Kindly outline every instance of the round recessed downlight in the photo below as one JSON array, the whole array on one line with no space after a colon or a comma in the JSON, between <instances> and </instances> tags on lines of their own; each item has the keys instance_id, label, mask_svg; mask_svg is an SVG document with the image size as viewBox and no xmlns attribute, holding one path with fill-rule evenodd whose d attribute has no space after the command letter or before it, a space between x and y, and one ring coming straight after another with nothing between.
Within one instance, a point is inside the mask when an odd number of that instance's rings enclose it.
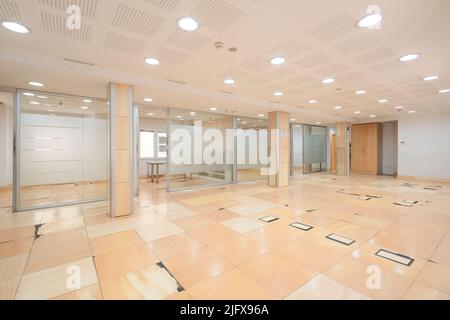
<instances>
[{"instance_id":1,"label":"round recessed downlight","mask_svg":"<svg viewBox=\"0 0 450 320\"><path fill-rule=\"evenodd\" d=\"M213 107L208 109L211 111L217 111L217 108Z\"/></svg>"},{"instance_id":2,"label":"round recessed downlight","mask_svg":"<svg viewBox=\"0 0 450 320\"><path fill-rule=\"evenodd\" d=\"M439 78L439 76L435 76L437 75L433 76L428 76L423 78L424 81L430 81L435 80Z\"/></svg>"},{"instance_id":3,"label":"round recessed downlight","mask_svg":"<svg viewBox=\"0 0 450 320\"><path fill-rule=\"evenodd\" d=\"M359 90L355 92L355 94L360 95L364 94L368 91L363 90Z\"/></svg>"},{"instance_id":4,"label":"round recessed downlight","mask_svg":"<svg viewBox=\"0 0 450 320\"><path fill-rule=\"evenodd\" d=\"M313 104L317 103L317 100L313 99L308 101L310 103L308 104Z\"/></svg>"},{"instance_id":5,"label":"round recessed downlight","mask_svg":"<svg viewBox=\"0 0 450 320\"><path fill-rule=\"evenodd\" d=\"M29 85L37 87L43 87L44 85L43 83L32 81L28 82Z\"/></svg>"},{"instance_id":6,"label":"round recessed downlight","mask_svg":"<svg viewBox=\"0 0 450 320\"><path fill-rule=\"evenodd\" d=\"M378 103L386 103L389 101L386 99L382 99L378 100Z\"/></svg>"},{"instance_id":7,"label":"round recessed downlight","mask_svg":"<svg viewBox=\"0 0 450 320\"><path fill-rule=\"evenodd\" d=\"M270 63L274 65L280 65L285 63L286 61L287 60L283 57L275 57L271 59Z\"/></svg>"},{"instance_id":8,"label":"round recessed downlight","mask_svg":"<svg viewBox=\"0 0 450 320\"><path fill-rule=\"evenodd\" d=\"M339 110L343 108L342 106L335 106L334 108L335 110Z\"/></svg>"},{"instance_id":9,"label":"round recessed downlight","mask_svg":"<svg viewBox=\"0 0 450 320\"><path fill-rule=\"evenodd\" d=\"M403 56L398 60L401 62L407 62L415 60L419 57L419 54L410 54Z\"/></svg>"},{"instance_id":10,"label":"round recessed downlight","mask_svg":"<svg viewBox=\"0 0 450 320\"><path fill-rule=\"evenodd\" d=\"M319 122L316 122L317 125L321 125L323 123Z\"/></svg>"},{"instance_id":11,"label":"round recessed downlight","mask_svg":"<svg viewBox=\"0 0 450 320\"><path fill-rule=\"evenodd\" d=\"M395 109L400 110L404 108L403 106L398 106L394 107Z\"/></svg>"},{"instance_id":12,"label":"round recessed downlight","mask_svg":"<svg viewBox=\"0 0 450 320\"><path fill-rule=\"evenodd\" d=\"M35 96L35 94L34 93L24 92L23 95L28 96Z\"/></svg>"},{"instance_id":13,"label":"round recessed downlight","mask_svg":"<svg viewBox=\"0 0 450 320\"><path fill-rule=\"evenodd\" d=\"M450 92L450 89L442 89L444 90L439 90L439 93L442 94Z\"/></svg>"},{"instance_id":14,"label":"round recessed downlight","mask_svg":"<svg viewBox=\"0 0 450 320\"><path fill-rule=\"evenodd\" d=\"M144 98L144 101L147 102L153 102L153 99L151 98Z\"/></svg>"},{"instance_id":15,"label":"round recessed downlight","mask_svg":"<svg viewBox=\"0 0 450 320\"><path fill-rule=\"evenodd\" d=\"M30 104L35 105L40 105L40 103L36 101L31 101Z\"/></svg>"},{"instance_id":16,"label":"round recessed downlight","mask_svg":"<svg viewBox=\"0 0 450 320\"><path fill-rule=\"evenodd\" d=\"M381 15L377 13L375 13L367 15L358 21L358 26L362 28L367 28L376 25L382 21L382 17Z\"/></svg>"},{"instance_id":17,"label":"round recessed downlight","mask_svg":"<svg viewBox=\"0 0 450 320\"><path fill-rule=\"evenodd\" d=\"M372 118L376 118L378 116L376 115L371 115L368 117Z\"/></svg>"},{"instance_id":18,"label":"round recessed downlight","mask_svg":"<svg viewBox=\"0 0 450 320\"><path fill-rule=\"evenodd\" d=\"M279 92L274 92L273 95L276 96L282 96L285 94L283 92L277 91Z\"/></svg>"},{"instance_id":19,"label":"round recessed downlight","mask_svg":"<svg viewBox=\"0 0 450 320\"><path fill-rule=\"evenodd\" d=\"M154 116L154 113L147 113L147 116Z\"/></svg>"},{"instance_id":20,"label":"round recessed downlight","mask_svg":"<svg viewBox=\"0 0 450 320\"><path fill-rule=\"evenodd\" d=\"M158 59L149 57L150 58L147 58L144 60L146 64L152 65L155 66L160 64L160 61Z\"/></svg>"},{"instance_id":21,"label":"round recessed downlight","mask_svg":"<svg viewBox=\"0 0 450 320\"><path fill-rule=\"evenodd\" d=\"M90 108L87 106L81 106L81 109L86 110Z\"/></svg>"},{"instance_id":22,"label":"round recessed downlight","mask_svg":"<svg viewBox=\"0 0 450 320\"><path fill-rule=\"evenodd\" d=\"M335 82L335 79L329 78L325 79L321 82L324 84L330 84Z\"/></svg>"},{"instance_id":23,"label":"round recessed downlight","mask_svg":"<svg viewBox=\"0 0 450 320\"><path fill-rule=\"evenodd\" d=\"M39 95L35 97L38 97L36 98L43 99L48 99L48 97L43 95Z\"/></svg>"},{"instance_id":24,"label":"round recessed downlight","mask_svg":"<svg viewBox=\"0 0 450 320\"><path fill-rule=\"evenodd\" d=\"M199 26L198 22L193 19L194 18L186 17L182 17L184 18L180 18L177 23L179 28L185 31L193 31L197 30Z\"/></svg>"},{"instance_id":25,"label":"round recessed downlight","mask_svg":"<svg viewBox=\"0 0 450 320\"><path fill-rule=\"evenodd\" d=\"M354 114L360 114L362 112L360 111L354 111Z\"/></svg>"},{"instance_id":26,"label":"round recessed downlight","mask_svg":"<svg viewBox=\"0 0 450 320\"><path fill-rule=\"evenodd\" d=\"M86 103L92 103L92 100L88 99L84 99L83 102Z\"/></svg>"},{"instance_id":27,"label":"round recessed downlight","mask_svg":"<svg viewBox=\"0 0 450 320\"><path fill-rule=\"evenodd\" d=\"M293 118L289 120L292 122L297 121L295 120L297 119Z\"/></svg>"},{"instance_id":28,"label":"round recessed downlight","mask_svg":"<svg viewBox=\"0 0 450 320\"><path fill-rule=\"evenodd\" d=\"M266 115L262 114L259 114L258 117L264 117Z\"/></svg>"},{"instance_id":29,"label":"round recessed downlight","mask_svg":"<svg viewBox=\"0 0 450 320\"><path fill-rule=\"evenodd\" d=\"M235 80L230 78L227 79L226 80L225 78L224 83L228 85L232 85L235 84Z\"/></svg>"},{"instance_id":30,"label":"round recessed downlight","mask_svg":"<svg viewBox=\"0 0 450 320\"><path fill-rule=\"evenodd\" d=\"M410 114L416 113L416 111L415 110L411 110L407 112Z\"/></svg>"},{"instance_id":31,"label":"round recessed downlight","mask_svg":"<svg viewBox=\"0 0 450 320\"><path fill-rule=\"evenodd\" d=\"M7 21L3 21L5 22L2 22L3 27L10 31L22 34L26 34L30 32L30 30L26 27L25 26L15 22Z\"/></svg>"}]
</instances>

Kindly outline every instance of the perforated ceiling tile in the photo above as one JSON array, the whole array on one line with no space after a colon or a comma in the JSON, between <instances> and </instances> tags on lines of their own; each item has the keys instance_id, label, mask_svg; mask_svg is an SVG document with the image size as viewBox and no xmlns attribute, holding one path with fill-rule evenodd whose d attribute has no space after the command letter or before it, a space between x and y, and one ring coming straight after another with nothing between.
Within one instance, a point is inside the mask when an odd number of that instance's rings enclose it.
<instances>
[{"instance_id":1,"label":"perforated ceiling tile","mask_svg":"<svg viewBox=\"0 0 450 320\"><path fill-rule=\"evenodd\" d=\"M398 71L396 69L404 68L407 65L405 64L400 63L396 60L392 60L390 61L379 63L368 68L370 71L378 73L383 72L387 72L389 71L394 72Z\"/></svg>"},{"instance_id":2,"label":"perforated ceiling tile","mask_svg":"<svg viewBox=\"0 0 450 320\"><path fill-rule=\"evenodd\" d=\"M361 34L357 35L334 46L333 49L343 54L350 54L358 52L363 50L368 49L379 44L380 43L379 39L369 32L366 32Z\"/></svg>"},{"instance_id":3,"label":"perforated ceiling tile","mask_svg":"<svg viewBox=\"0 0 450 320\"><path fill-rule=\"evenodd\" d=\"M272 84L265 86L264 89L268 91L271 96L274 92L279 91L280 91L284 93L289 90L293 89L293 88L285 84L281 83L272 83Z\"/></svg>"},{"instance_id":4,"label":"perforated ceiling tile","mask_svg":"<svg viewBox=\"0 0 450 320\"><path fill-rule=\"evenodd\" d=\"M246 77L250 75L249 74L239 70L235 69L231 69L221 74L220 76L224 78L230 78L236 80L238 80Z\"/></svg>"},{"instance_id":5,"label":"perforated ceiling tile","mask_svg":"<svg viewBox=\"0 0 450 320\"><path fill-rule=\"evenodd\" d=\"M291 39L279 45L268 51L269 54L273 56L282 56L286 58L291 58L305 53L311 50L311 48L303 43L295 39Z\"/></svg>"},{"instance_id":6,"label":"perforated ceiling tile","mask_svg":"<svg viewBox=\"0 0 450 320\"><path fill-rule=\"evenodd\" d=\"M92 26L82 23L80 30L71 30L66 27L66 22L65 17L51 14L45 12L41 12L41 20L44 31L50 33L70 39L88 42L90 41L92 32Z\"/></svg>"},{"instance_id":7,"label":"perforated ceiling tile","mask_svg":"<svg viewBox=\"0 0 450 320\"><path fill-rule=\"evenodd\" d=\"M14 3L11 1L5 0L1 0L0 3L0 19L3 21L10 21L22 23L22 20L19 9L16 3Z\"/></svg>"},{"instance_id":8,"label":"perforated ceiling tile","mask_svg":"<svg viewBox=\"0 0 450 320\"><path fill-rule=\"evenodd\" d=\"M221 32L244 16L246 14L244 12L230 4L222 0L202 0L192 13L192 15L201 25L211 29L218 32Z\"/></svg>"},{"instance_id":9,"label":"perforated ceiling tile","mask_svg":"<svg viewBox=\"0 0 450 320\"><path fill-rule=\"evenodd\" d=\"M98 0L39 0L39 3L44 4L42 5L50 6L63 11L65 13L68 7L72 5L76 5L80 7L82 17L93 19L95 18L97 8Z\"/></svg>"},{"instance_id":10,"label":"perforated ceiling tile","mask_svg":"<svg viewBox=\"0 0 450 320\"><path fill-rule=\"evenodd\" d=\"M264 74L267 76L277 79L285 79L294 76L296 73L296 71L287 67L276 67L272 70Z\"/></svg>"},{"instance_id":11,"label":"perforated ceiling tile","mask_svg":"<svg viewBox=\"0 0 450 320\"><path fill-rule=\"evenodd\" d=\"M338 78L338 82L348 82L356 80L358 80L365 77L363 73L357 72L350 72L340 75Z\"/></svg>"},{"instance_id":12,"label":"perforated ceiling tile","mask_svg":"<svg viewBox=\"0 0 450 320\"><path fill-rule=\"evenodd\" d=\"M260 77L256 76L251 78L250 78L243 81L243 83L251 86L255 86L260 87L265 85L269 83L271 81L267 79Z\"/></svg>"},{"instance_id":13,"label":"perforated ceiling tile","mask_svg":"<svg viewBox=\"0 0 450 320\"><path fill-rule=\"evenodd\" d=\"M242 68L253 71L258 72L268 68L271 66L269 61L267 61L264 59L259 57L255 57L239 65L242 67Z\"/></svg>"},{"instance_id":14,"label":"perforated ceiling tile","mask_svg":"<svg viewBox=\"0 0 450 320\"><path fill-rule=\"evenodd\" d=\"M123 3L120 3L115 14L112 25L116 27L128 32L144 35L150 37L152 37L159 31L165 20L152 14L139 9L135 8Z\"/></svg>"},{"instance_id":15,"label":"perforated ceiling tile","mask_svg":"<svg viewBox=\"0 0 450 320\"><path fill-rule=\"evenodd\" d=\"M168 39L167 42L178 47L189 50L197 50L208 44L211 40L210 38L197 32L186 32L179 29L176 29Z\"/></svg>"},{"instance_id":16,"label":"perforated ceiling tile","mask_svg":"<svg viewBox=\"0 0 450 320\"><path fill-rule=\"evenodd\" d=\"M335 63L325 67L322 67L316 70L317 73L323 75L334 75L345 72L350 70L351 69L347 66L341 63Z\"/></svg>"},{"instance_id":17,"label":"perforated ceiling tile","mask_svg":"<svg viewBox=\"0 0 450 320\"><path fill-rule=\"evenodd\" d=\"M160 48L152 55L156 58L162 62L160 63L176 64L174 65L179 64L186 60L189 56L178 52L176 52L166 48Z\"/></svg>"},{"instance_id":18,"label":"perforated ceiling tile","mask_svg":"<svg viewBox=\"0 0 450 320\"><path fill-rule=\"evenodd\" d=\"M148 3L154 6L167 11L172 12L175 8L179 2L181 0L144 0Z\"/></svg>"},{"instance_id":19,"label":"perforated ceiling tile","mask_svg":"<svg viewBox=\"0 0 450 320\"><path fill-rule=\"evenodd\" d=\"M390 48L386 47L381 47L367 53L365 53L354 58L355 61L363 65L372 63L388 59L394 56L395 55L393 51Z\"/></svg>"},{"instance_id":20,"label":"perforated ceiling tile","mask_svg":"<svg viewBox=\"0 0 450 320\"><path fill-rule=\"evenodd\" d=\"M309 82L316 81L318 80L313 77L308 75L303 75L305 74L298 76L292 78L286 81L288 82L295 85L301 85Z\"/></svg>"},{"instance_id":21,"label":"perforated ceiling tile","mask_svg":"<svg viewBox=\"0 0 450 320\"><path fill-rule=\"evenodd\" d=\"M105 44L106 47L109 48L119 50L130 53L136 54L140 54L144 50L148 43L142 41L125 36L112 32L110 32L107 37Z\"/></svg>"},{"instance_id":22,"label":"perforated ceiling tile","mask_svg":"<svg viewBox=\"0 0 450 320\"><path fill-rule=\"evenodd\" d=\"M325 21L320 24L313 27L306 31L311 35L311 36L321 41L327 42L335 40L358 29L356 26L356 21L351 15L346 12L342 12L342 13Z\"/></svg>"},{"instance_id":23,"label":"perforated ceiling tile","mask_svg":"<svg viewBox=\"0 0 450 320\"><path fill-rule=\"evenodd\" d=\"M333 61L333 59L326 55L321 53L312 53L314 54L309 54L309 55L296 61L295 64L307 68L314 68L324 64L329 63Z\"/></svg>"}]
</instances>

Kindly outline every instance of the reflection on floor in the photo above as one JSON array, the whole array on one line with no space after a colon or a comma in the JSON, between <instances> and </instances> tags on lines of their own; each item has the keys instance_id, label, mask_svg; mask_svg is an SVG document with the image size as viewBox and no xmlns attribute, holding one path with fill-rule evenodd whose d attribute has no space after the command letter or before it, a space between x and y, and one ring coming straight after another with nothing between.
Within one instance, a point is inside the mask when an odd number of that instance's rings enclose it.
<instances>
[{"instance_id":1,"label":"reflection on floor","mask_svg":"<svg viewBox=\"0 0 450 320\"><path fill-rule=\"evenodd\" d=\"M292 179L290 187L280 190L268 188L263 181L181 192L169 193L146 181L141 181L141 195L136 201L136 215L112 220L105 215L105 203L100 203L7 215L0 220L0 299L267 299L450 299L450 183L434 190L423 189L431 183L407 181L386 177L354 176L350 178L324 174L313 174ZM411 206L392 204L406 200L419 201ZM259 219L271 216L279 219L269 223ZM384 258L378 255L381 249L387 250Z\"/></svg>"}]
</instances>

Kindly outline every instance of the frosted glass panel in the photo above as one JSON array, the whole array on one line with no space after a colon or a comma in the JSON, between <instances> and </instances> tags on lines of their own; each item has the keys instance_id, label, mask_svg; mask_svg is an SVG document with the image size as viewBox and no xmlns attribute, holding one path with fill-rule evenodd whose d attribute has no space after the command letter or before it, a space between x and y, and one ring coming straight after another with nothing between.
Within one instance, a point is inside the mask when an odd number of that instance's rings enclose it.
<instances>
[{"instance_id":1,"label":"frosted glass panel","mask_svg":"<svg viewBox=\"0 0 450 320\"><path fill-rule=\"evenodd\" d=\"M326 157L327 153L326 150L326 137L327 129L323 127L318 127L314 126L304 125L303 128L303 141L304 163L303 168L304 173L310 173L323 171L327 169L326 162Z\"/></svg>"}]
</instances>

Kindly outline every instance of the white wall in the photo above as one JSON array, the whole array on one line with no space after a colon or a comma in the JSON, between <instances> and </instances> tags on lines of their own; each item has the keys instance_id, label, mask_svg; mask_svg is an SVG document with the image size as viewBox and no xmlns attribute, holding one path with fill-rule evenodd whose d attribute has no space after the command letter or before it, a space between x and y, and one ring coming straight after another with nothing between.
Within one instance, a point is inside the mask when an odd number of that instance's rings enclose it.
<instances>
[{"instance_id":1,"label":"white wall","mask_svg":"<svg viewBox=\"0 0 450 320\"><path fill-rule=\"evenodd\" d=\"M161 132L165 132L167 131L166 126L166 120L164 119L139 118L139 124L140 130L153 130ZM149 169L147 163L146 165L146 160L140 160L139 163L139 174L141 178L147 176L149 172L148 173ZM161 166L160 171L161 174L165 174L165 166Z\"/></svg>"},{"instance_id":2,"label":"white wall","mask_svg":"<svg viewBox=\"0 0 450 320\"><path fill-rule=\"evenodd\" d=\"M398 137L399 141L398 154L398 166L399 176L411 176L427 178L444 179L450 179L450 145L449 141L450 133L450 111L443 113L438 113L422 115L413 115L399 119L398 126Z\"/></svg>"}]
</instances>

